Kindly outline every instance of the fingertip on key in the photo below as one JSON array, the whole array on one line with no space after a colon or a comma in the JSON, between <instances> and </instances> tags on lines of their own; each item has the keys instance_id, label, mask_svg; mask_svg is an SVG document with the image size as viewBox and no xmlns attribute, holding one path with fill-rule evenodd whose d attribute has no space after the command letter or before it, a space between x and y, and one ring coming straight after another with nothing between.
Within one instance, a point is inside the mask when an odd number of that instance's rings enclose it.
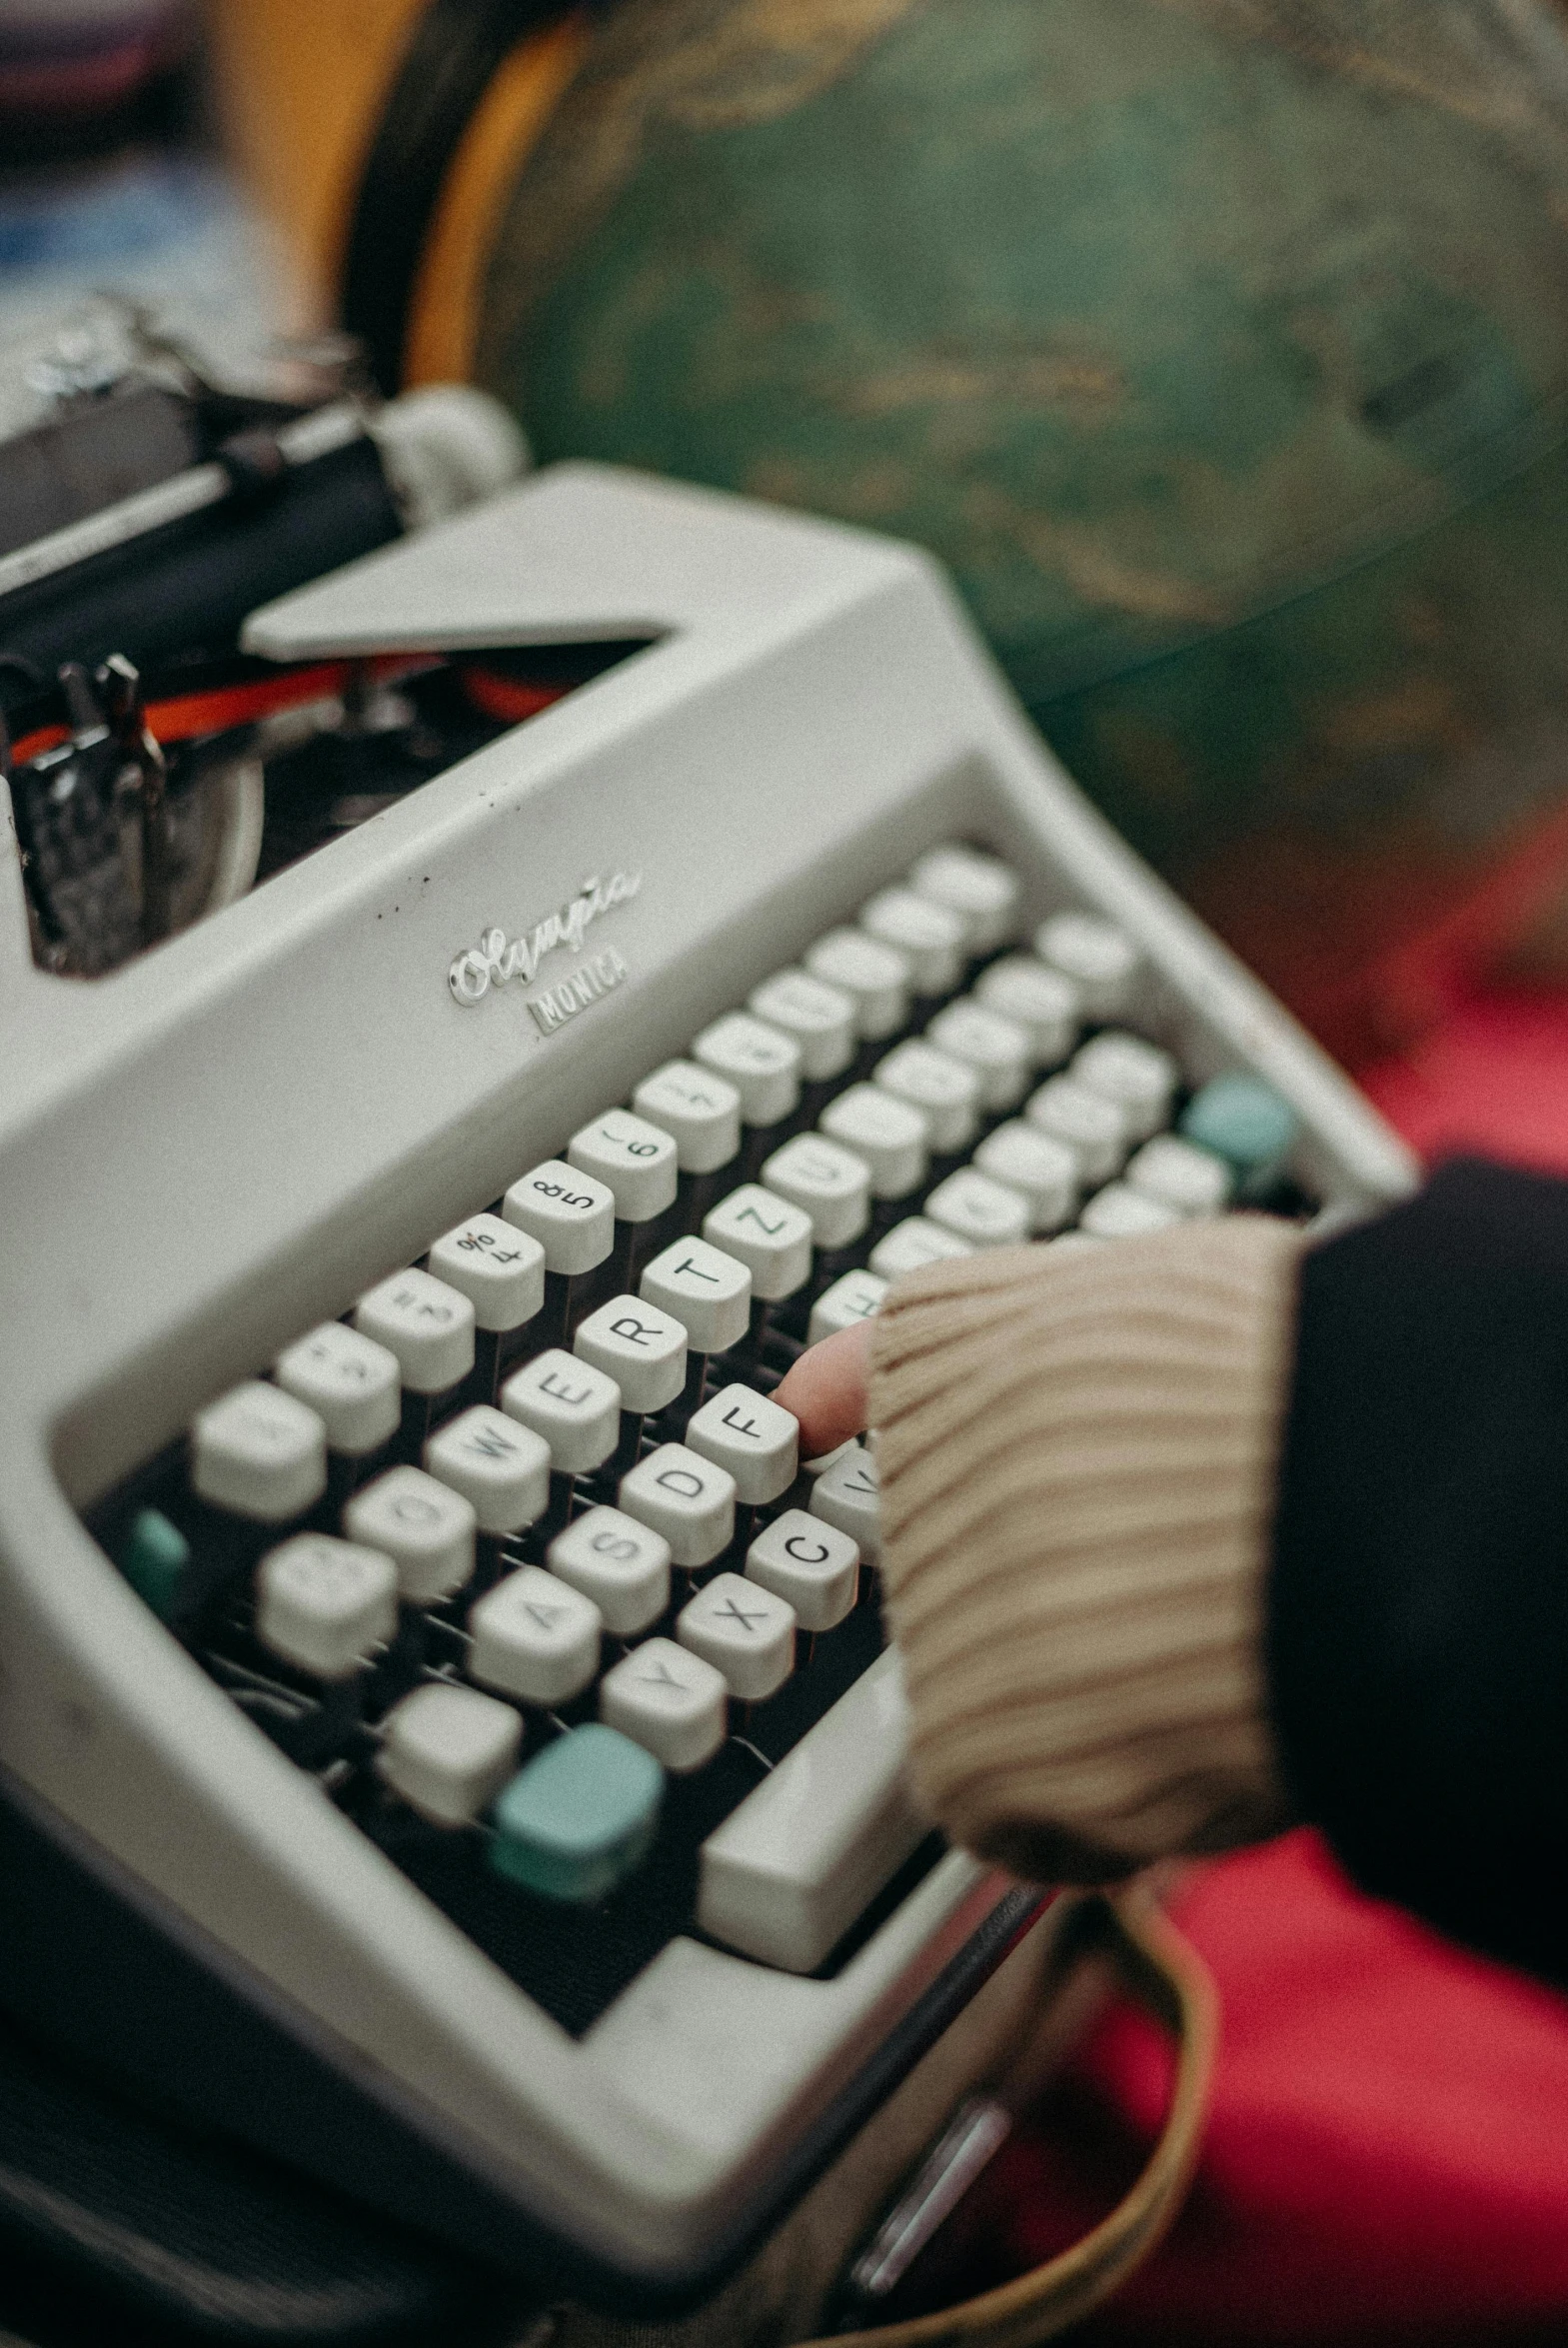
<instances>
[{"instance_id":1,"label":"fingertip on key","mask_svg":"<svg viewBox=\"0 0 1568 2348\"><path fill-rule=\"evenodd\" d=\"M820 1456L862 1430L865 1424L869 1357L868 1325L861 1322L822 1339L803 1353L775 1390L774 1399L800 1422L800 1455L805 1458Z\"/></svg>"}]
</instances>

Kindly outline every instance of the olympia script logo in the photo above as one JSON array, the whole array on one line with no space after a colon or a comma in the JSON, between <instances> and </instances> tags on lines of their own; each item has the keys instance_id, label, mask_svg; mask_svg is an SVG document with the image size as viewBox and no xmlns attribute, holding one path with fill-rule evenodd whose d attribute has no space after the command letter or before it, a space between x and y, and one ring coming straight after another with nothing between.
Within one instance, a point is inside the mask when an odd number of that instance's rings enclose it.
<instances>
[{"instance_id":1,"label":"olympia script logo","mask_svg":"<svg viewBox=\"0 0 1568 2348\"><path fill-rule=\"evenodd\" d=\"M456 1002L466 1008L477 1006L491 989L518 979L531 983L544 959L564 945L581 954L587 929L604 914L636 897L642 886L642 873L619 871L605 879L595 874L585 880L575 898L512 941L498 926L485 931L478 945L459 955L450 966L447 983Z\"/></svg>"}]
</instances>

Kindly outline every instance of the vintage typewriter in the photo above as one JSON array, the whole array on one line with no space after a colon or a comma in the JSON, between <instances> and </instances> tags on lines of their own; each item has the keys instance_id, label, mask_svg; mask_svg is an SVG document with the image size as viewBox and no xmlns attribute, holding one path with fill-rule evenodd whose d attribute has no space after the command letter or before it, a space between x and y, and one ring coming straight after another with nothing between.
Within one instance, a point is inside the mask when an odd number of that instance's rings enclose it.
<instances>
[{"instance_id":1,"label":"vintage typewriter","mask_svg":"<svg viewBox=\"0 0 1568 2348\"><path fill-rule=\"evenodd\" d=\"M253 611L238 647L185 665L98 636L59 683L63 639L37 640L8 684L19 855L0 874L0 1746L9 2012L158 2100L466 2251L639 2307L702 2290L768 2229L985 1980L1050 1898L944 1847L903 1791L900 1680L878 1614L875 1458L863 1445L808 1462L772 1391L803 1345L874 1310L891 1277L934 1256L1030 1239L1085 1246L1241 1204L1327 1226L1407 1190L1410 1162L1345 1081L1088 808L1021 717L939 572L918 553L840 528L605 469L559 467Z\"/></svg>"}]
</instances>

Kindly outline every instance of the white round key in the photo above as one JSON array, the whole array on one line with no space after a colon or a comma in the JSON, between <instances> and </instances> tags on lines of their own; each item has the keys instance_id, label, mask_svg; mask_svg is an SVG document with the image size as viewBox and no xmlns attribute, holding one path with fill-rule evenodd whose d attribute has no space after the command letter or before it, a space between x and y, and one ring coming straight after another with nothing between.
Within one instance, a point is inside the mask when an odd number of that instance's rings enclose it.
<instances>
[{"instance_id":1,"label":"white round key","mask_svg":"<svg viewBox=\"0 0 1568 2348\"><path fill-rule=\"evenodd\" d=\"M261 1522L280 1523L310 1507L325 1487L327 1436L323 1420L313 1408L276 1386L254 1380L238 1386L196 1414L191 1431L191 1481L197 1495L215 1505Z\"/></svg>"},{"instance_id":2,"label":"white round key","mask_svg":"<svg viewBox=\"0 0 1568 2348\"><path fill-rule=\"evenodd\" d=\"M743 1701L762 1701L774 1693L792 1672L796 1621L793 1607L761 1584L731 1572L720 1573L695 1594L676 1619L677 1642L721 1671L733 1696Z\"/></svg>"},{"instance_id":3,"label":"white round key","mask_svg":"<svg viewBox=\"0 0 1568 2348\"><path fill-rule=\"evenodd\" d=\"M684 1323L669 1312L641 1297L623 1293L598 1308L579 1324L573 1338L573 1353L613 1379L620 1389L622 1407L637 1414L661 1411L682 1392L687 1375L688 1331Z\"/></svg>"},{"instance_id":4,"label":"white round key","mask_svg":"<svg viewBox=\"0 0 1568 2348\"><path fill-rule=\"evenodd\" d=\"M629 1471L621 1483L618 1497L621 1508L660 1533L669 1544L674 1563L691 1569L708 1563L728 1546L734 1534L736 1484L729 1472L683 1444L663 1444Z\"/></svg>"},{"instance_id":5,"label":"white round key","mask_svg":"<svg viewBox=\"0 0 1568 2348\"><path fill-rule=\"evenodd\" d=\"M597 1606L570 1585L537 1566L527 1565L511 1573L476 1603L469 1616L469 1673L478 1681L535 1706L551 1707L571 1699L593 1680L599 1666L601 1621Z\"/></svg>"},{"instance_id":6,"label":"white round key","mask_svg":"<svg viewBox=\"0 0 1568 2348\"><path fill-rule=\"evenodd\" d=\"M972 1243L918 1215L904 1219L883 1235L869 1251L868 1269L887 1282L940 1259L962 1257L974 1252Z\"/></svg>"},{"instance_id":7,"label":"white round key","mask_svg":"<svg viewBox=\"0 0 1568 2348\"><path fill-rule=\"evenodd\" d=\"M1025 1103L1025 1118L1071 1150L1077 1159L1081 1185L1089 1189L1111 1177L1125 1159L1128 1140L1124 1116L1115 1105L1065 1074L1047 1080Z\"/></svg>"},{"instance_id":8,"label":"white round key","mask_svg":"<svg viewBox=\"0 0 1568 2348\"><path fill-rule=\"evenodd\" d=\"M908 1016L911 975L908 960L901 952L856 930L840 929L826 935L810 947L803 958L807 973L841 990L853 1003L857 1034L866 1040L877 1040L897 1032Z\"/></svg>"},{"instance_id":9,"label":"white round key","mask_svg":"<svg viewBox=\"0 0 1568 2348\"><path fill-rule=\"evenodd\" d=\"M1022 1244L1030 1236L1030 1210L1027 1200L1016 1190L971 1168L961 1168L936 1186L924 1202L924 1216L980 1247Z\"/></svg>"},{"instance_id":10,"label":"white round key","mask_svg":"<svg viewBox=\"0 0 1568 2348\"><path fill-rule=\"evenodd\" d=\"M1086 913L1068 912L1051 917L1035 931L1034 948L1039 959L1071 981L1078 990L1085 1019L1097 1023L1124 1018L1131 1012L1142 971L1142 958L1131 939L1113 923Z\"/></svg>"},{"instance_id":11,"label":"white round key","mask_svg":"<svg viewBox=\"0 0 1568 2348\"><path fill-rule=\"evenodd\" d=\"M544 1248L547 1271L573 1277L591 1270L608 1257L614 1245L615 1195L609 1184L558 1159L536 1166L509 1187L503 1202L503 1218L532 1235Z\"/></svg>"},{"instance_id":12,"label":"white round key","mask_svg":"<svg viewBox=\"0 0 1568 2348\"><path fill-rule=\"evenodd\" d=\"M791 1605L801 1630L822 1633L833 1628L853 1610L858 1592L859 1550L856 1541L819 1517L800 1509L789 1509L768 1523L751 1544L745 1574Z\"/></svg>"},{"instance_id":13,"label":"white round key","mask_svg":"<svg viewBox=\"0 0 1568 2348\"><path fill-rule=\"evenodd\" d=\"M948 994L958 983L965 959L966 923L949 909L907 888L891 888L878 893L861 910L858 922L867 935L902 953L908 959L912 990L916 996L931 997Z\"/></svg>"},{"instance_id":14,"label":"white round key","mask_svg":"<svg viewBox=\"0 0 1568 2348\"><path fill-rule=\"evenodd\" d=\"M959 916L965 923L969 953L977 955L991 952L1014 932L1021 889L1016 875L1000 860L961 844L947 844L929 852L918 861L910 875L910 887Z\"/></svg>"},{"instance_id":15,"label":"white round key","mask_svg":"<svg viewBox=\"0 0 1568 2348\"><path fill-rule=\"evenodd\" d=\"M694 1174L711 1174L731 1162L740 1152L742 1098L733 1081L693 1062L679 1060L668 1063L639 1085L633 1097L634 1113L669 1133L676 1142L680 1171Z\"/></svg>"},{"instance_id":16,"label":"white round key","mask_svg":"<svg viewBox=\"0 0 1568 2348\"><path fill-rule=\"evenodd\" d=\"M904 1197L924 1180L928 1166L928 1124L923 1112L873 1083L851 1086L828 1104L819 1121L820 1131L862 1159L868 1172L872 1196L883 1199Z\"/></svg>"},{"instance_id":17,"label":"white round key","mask_svg":"<svg viewBox=\"0 0 1568 2348\"><path fill-rule=\"evenodd\" d=\"M1180 1073L1172 1056L1144 1039L1122 1031L1106 1031L1090 1040L1076 1053L1066 1073L1112 1102L1123 1112L1129 1140L1140 1143L1167 1126Z\"/></svg>"},{"instance_id":18,"label":"white round key","mask_svg":"<svg viewBox=\"0 0 1568 2348\"><path fill-rule=\"evenodd\" d=\"M514 1533L545 1515L550 1499L551 1452L547 1440L536 1431L488 1403L466 1409L434 1432L423 1447L426 1472L470 1500L480 1529L491 1534Z\"/></svg>"},{"instance_id":19,"label":"white round key","mask_svg":"<svg viewBox=\"0 0 1568 2348\"><path fill-rule=\"evenodd\" d=\"M538 1238L503 1218L484 1212L473 1216L438 1239L429 1251L430 1272L469 1297L479 1329L505 1332L524 1325L540 1311L545 1299L546 1252Z\"/></svg>"},{"instance_id":20,"label":"white round key","mask_svg":"<svg viewBox=\"0 0 1568 2348\"><path fill-rule=\"evenodd\" d=\"M687 1327L691 1349L702 1354L721 1352L740 1342L749 1329L753 1276L744 1260L703 1238L679 1239L649 1262L641 1275L640 1295L680 1319Z\"/></svg>"},{"instance_id":21,"label":"white round key","mask_svg":"<svg viewBox=\"0 0 1568 2348\"><path fill-rule=\"evenodd\" d=\"M1027 1034L1035 1067L1051 1067L1065 1059L1074 1042L1083 1017L1082 998L1073 982L1034 957L1020 954L1003 958L979 974L973 993L984 1006L1010 1020Z\"/></svg>"},{"instance_id":22,"label":"white round key","mask_svg":"<svg viewBox=\"0 0 1568 2348\"><path fill-rule=\"evenodd\" d=\"M793 1137L766 1161L761 1171L763 1186L801 1208L809 1216L814 1244L828 1250L848 1244L864 1229L869 1218L869 1174L863 1159L821 1135L804 1134Z\"/></svg>"},{"instance_id":23,"label":"white round key","mask_svg":"<svg viewBox=\"0 0 1568 2348\"><path fill-rule=\"evenodd\" d=\"M1080 1228L1092 1237L1105 1240L1144 1235L1177 1223L1182 1219L1174 1209L1122 1182L1112 1182L1087 1202L1080 1217Z\"/></svg>"},{"instance_id":24,"label":"white round key","mask_svg":"<svg viewBox=\"0 0 1568 2348\"><path fill-rule=\"evenodd\" d=\"M941 1156L965 1149L976 1127L981 1095L980 1074L972 1067L916 1038L896 1046L873 1070L873 1083L920 1112L925 1119L931 1151Z\"/></svg>"},{"instance_id":25,"label":"white round key","mask_svg":"<svg viewBox=\"0 0 1568 2348\"><path fill-rule=\"evenodd\" d=\"M863 1559L874 1565L880 1558L879 1488L875 1465L868 1451L858 1442L843 1446L814 1481L808 1511L855 1540Z\"/></svg>"},{"instance_id":26,"label":"white round key","mask_svg":"<svg viewBox=\"0 0 1568 2348\"><path fill-rule=\"evenodd\" d=\"M403 1385L420 1394L442 1393L466 1378L475 1361L475 1309L468 1297L428 1272L413 1267L386 1280L361 1297L354 1310L354 1327L390 1349L399 1360Z\"/></svg>"},{"instance_id":27,"label":"white round key","mask_svg":"<svg viewBox=\"0 0 1568 2348\"><path fill-rule=\"evenodd\" d=\"M810 1275L812 1227L808 1213L759 1184L748 1183L727 1194L704 1218L703 1234L710 1244L744 1264L751 1274L754 1295L766 1301L778 1301L795 1292Z\"/></svg>"},{"instance_id":28,"label":"white round key","mask_svg":"<svg viewBox=\"0 0 1568 2348\"><path fill-rule=\"evenodd\" d=\"M668 1133L626 1110L613 1110L578 1131L568 1145L567 1160L574 1169L594 1175L614 1192L616 1219L636 1224L654 1219L676 1199L679 1168L677 1145Z\"/></svg>"},{"instance_id":29,"label":"white round key","mask_svg":"<svg viewBox=\"0 0 1568 2348\"><path fill-rule=\"evenodd\" d=\"M659 1618L669 1604L671 1567L670 1545L653 1529L616 1508L600 1505L585 1511L552 1540L546 1554L550 1570L597 1604L607 1630L622 1637L635 1635Z\"/></svg>"},{"instance_id":30,"label":"white round key","mask_svg":"<svg viewBox=\"0 0 1568 2348\"><path fill-rule=\"evenodd\" d=\"M888 1281L873 1271L865 1269L850 1269L813 1301L808 1323L807 1344L811 1345L845 1328L872 1317L879 1308L887 1289Z\"/></svg>"},{"instance_id":31,"label":"white round key","mask_svg":"<svg viewBox=\"0 0 1568 2348\"><path fill-rule=\"evenodd\" d=\"M507 1415L536 1430L548 1443L556 1471L582 1474L600 1465L615 1449L620 1429L621 1393L614 1379L566 1350L557 1347L534 1357L504 1383L499 1399Z\"/></svg>"},{"instance_id":32,"label":"white round key","mask_svg":"<svg viewBox=\"0 0 1568 2348\"><path fill-rule=\"evenodd\" d=\"M931 1046L972 1068L980 1082L982 1109L992 1114L1014 1108L1026 1091L1032 1067L1030 1041L1022 1028L970 997L946 1006L930 1023L925 1036Z\"/></svg>"},{"instance_id":33,"label":"white round key","mask_svg":"<svg viewBox=\"0 0 1568 2348\"><path fill-rule=\"evenodd\" d=\"M979 1171L1021 1193L1028 1205L1031 1230L1037 1233L1055 1231L1073 1218L1079 1197L1078 1160L1069 1148L1026 1120L1012 1120L994 1130L974 1152L973 1164Z\"/></svg>"},{"instance_id":34,"label":"white round key","mask_svg":"<svg viewBox=\"0 0 1568 2348\"><path fill-rule=\"evenodd\" d=\"M686 1445L725 1469L734 1478L739 1502L754 1506L766 1505L786 1491L797 1471L798 1422L786 1409L743 1384L733 1383L711 1396L687 1423Z\"/></svg>"},{"instance_id":35,"label":"white round key","mask_svg":"<svg viewBox=\"0 0 1568 2348\"><path fill-rule=\"evenodd\" d=\"M825 1082L845 1070L855 1056L855 1001L842 990L799 970L786 970L762 983L749 998L749 1008L755 1017L788 1035L800 1051L800 1075L804 1082Z\"/></svg>"},{"instance_id":36,"label":"white round key","mask_svg":"<svg viewBox=\"0 0 1568 2348\"><path fill-rule=\"evenodd\" d=\"M799 1099L800 1051L792 1038L749 1014L737 1013L720 1020L698 1037L693 1047L693 1059L727 1079L739 1091L745 1123L756 1128L770 1128L791 1115Z\"/></svg>"},{"instance_id":37,"label":"white round key","mask_svg":"<svg viewBox=\"0 0 1568 2348\"><path fill-rule=\"evenodd\" d=\"M303 1533L265 1554L257 1570L255 1624L259 1641L304 1672L328 1681L352 1676L394 1634L397 1618L397 1575L391 1559L379 1552L320 1533Z\"/></svg>"},{"instance_id":38,"label":"white round key","mask_svg":"<svg viewBox=\"0 0 1568 2348\"><path fill-rule=\"evenodd\" d=\"M316 1328L280 1354L273 1366L278 1385L317 1412L324 1424L329 1448L349 1457L364 1457L397 1431L401 1417L401 1375L399 1362L390 1349L341 1322L331 1321Z\"/></svg>"},{"instance_id":39,"label":"white round key","mask_svg":"<svg viewBox=\"0 0 1568 2348\"><path fill-rule=\"evenodd\" d=\"M376 1764L380 1776L417 1812L436 1825L455 1827L467 1824L484 1809L516 1770L522 1741L522 1718L512 1706L465 1686L429 1682L401 1698L383 1720L383 1743Z\"/></svg>"},{"instance_id":40,"label":"white round key","mask_svg":"<svg viewBox=\"0 0 1568 2348\"><path fill-rule=\"evenodd\" d=\"M1133 1188L1189 1218L1219 1214L1229 1202L1233 1181L1232 1170L1213 1154L1171 1135L1159 1135L1148 1142L1133 1156L1125 1171L1125 1180Z\"/></svg>"},{"instance_id":41,"label":"white round key","mask_svg":"<svg viewBox=\"0 0 1568 2348\"><path fill-rule=\"evenodd\" d=\"M354 1494L345 1507L343 1521L349 1540L389 1555L395 1565L401 1595L411 1603L428 1604L448 1596L471 1580L475 1569L476 1510L472 1502L448 1484L411 1465L396 1465Z\"/></svg>"},{"instance_id":42,"label":"white round key","mask_svg":"<svg viewBox=\"0 0 1568 2348\"><path fill-rule=\"evenodd\" d=\"M686 1773L703 1765L723 1745L727 1733L728 1687L721 1671L670 1639L655 1638L647 1640L607 1671L600 1685L600 1718L644 1747L674 1774Z\"/></svg>"}]
</instances>

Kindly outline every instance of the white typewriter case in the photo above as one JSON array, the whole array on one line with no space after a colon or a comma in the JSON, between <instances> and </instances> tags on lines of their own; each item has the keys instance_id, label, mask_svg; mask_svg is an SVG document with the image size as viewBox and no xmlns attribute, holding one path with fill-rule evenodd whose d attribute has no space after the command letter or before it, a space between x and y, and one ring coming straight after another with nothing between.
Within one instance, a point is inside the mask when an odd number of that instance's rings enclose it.
<instances>
[{"instance_id":1,"label":"white typewriter case","mask_svg":"<svg viewBox=\"0 0 1568 2348\"><path fill-rule=\"evenodd\" d=\"M964 834L1008 857L1025 877L1028 922L1069 904L1101 909L1136 935L1157 974L1156 1027L1196 1079L1239 1065L1266 1075L1301 1116L1296 1172L1337 1212L1363 1212L1410 1189L1413 1163L1346 1081L1112 833L1063 775L1011 697L936 565L914 551L841 528L599 468L566 466L257 613L247 648L275 658L651 637L658 642L196 929L100 982L61 981L33 967L14 841L0 886L0 1767L43 1817L306 2045L507 2205L596 2265L657 2286L701 2273L767 2206L771 2181L1013 1887L959 1853L948 1854L832 1980L787 1977L690 1940L676 1940L576 2043L520 1992L213 1685L99 1552L76 1513L177 1433L196 1407L480 1206L933 842ZM448 984L453 961L495 926L512 938L616 871L643 881L589 936L624 962L627 979L547 1037L516 982L463 1007ZM564 946L539 971L543 987L574 967Z\"/></svg>"}]
</instances>

